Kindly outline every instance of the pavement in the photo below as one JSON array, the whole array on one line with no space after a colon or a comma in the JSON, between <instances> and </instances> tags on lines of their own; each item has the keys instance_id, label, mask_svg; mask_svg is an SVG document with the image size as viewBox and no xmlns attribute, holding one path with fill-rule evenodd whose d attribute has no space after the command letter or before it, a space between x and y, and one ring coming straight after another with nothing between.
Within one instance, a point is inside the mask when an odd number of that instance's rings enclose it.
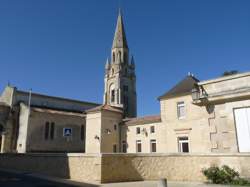
<instances>
[{"instance_id":1,"label":"pavement","mask_svg":"<svg viewBox=\"0 0 250 187\"><path fill-rule=\"evenodd\" d=\"M158 181L150 181L128 182L119 183L97 184L93 184L80 182L76 182L71 180L63 179L54 177L50 177L38 174L29 173L13 171L14 170L4 170L0 169L0 187L21 187L19 186L26 187L157 187L158 185ZM217 185L200 183L182 182L177 182L172 181L168 182L168 187L233 187L229 185L226 186L224 185Z\"/></svg>"},{"instance_id":2,"label":"pavement","mask_svg":"<svg viewBox=\"0 0 250 187\"><path fill-rule=\"evenodd\" d=\"M100 186L107 187L158 187L158 181L141 181L139 182L132 182L118 183L104 184ZM223 185L207 184L195 182L181 182L169 181L167 187L235 187L237 186L225 185ZM238 185L237 187L240 187Z\"/></svg>"}]
</instances>

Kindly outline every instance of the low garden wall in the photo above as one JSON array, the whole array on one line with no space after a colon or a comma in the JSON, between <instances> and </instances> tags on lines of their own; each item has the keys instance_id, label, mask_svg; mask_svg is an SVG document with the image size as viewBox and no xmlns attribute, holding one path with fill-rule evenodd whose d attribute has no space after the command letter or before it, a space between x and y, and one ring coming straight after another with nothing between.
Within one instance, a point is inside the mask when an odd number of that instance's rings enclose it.
<instances>
[{"instance_id":1,"label":"low garden wall","mask_svg":"<svg viewBox=\"0 0 250 187\"><path fill-rule=\"evenodd\" d=\"M101 182L105 183L110 182L149 180L155 180L163 178L175 181L202 181L206 180L201 171L203 168L207 168L214 165L220 166L223 165L227 165L238 171L242 177L250 178L250 154L179 154L90 154L39 154L33 153L31 154L0 154L0 168L5 169L12 169L25 172L30 172L71 179L76 181L95 182Z\"/></svg>"}]
</instances>

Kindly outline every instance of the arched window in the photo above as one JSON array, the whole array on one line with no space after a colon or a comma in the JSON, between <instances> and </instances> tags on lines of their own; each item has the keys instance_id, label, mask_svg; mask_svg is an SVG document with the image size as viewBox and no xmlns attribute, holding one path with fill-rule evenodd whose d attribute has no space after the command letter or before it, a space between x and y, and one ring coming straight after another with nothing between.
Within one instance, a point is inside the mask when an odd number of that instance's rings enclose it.
<instances>
[{"instance_id":1,"label":"arched window","mask_svg":"<svg viewBox=\"0 0 250 187\"><path fill-rule=\"evenodd\" d=\"M116 85L112 84L110 86L110 103L114 103L115 101L115 86Z\"/></svg>"},{"instance_id":2,"label":"arched window","mask_svg":"<svg viewBox=\"0 0 250 187\"><path fill-rule=\"evenodd\" d=\"M128 57L127 59L127 54L128 53L124 52L124 62L127 62Z\"/></svg>"},{"instance_id":3,"label":"arched window","mask_svg":"<svg viewBox=\"0 0 250 187\"><path fill-rule=\"evenodd\" d=\"M0 124L0 135L4 130L4 128L2 124Z\"/></svg>"},{"instance_id":4,"label":"arched window","mask_svg":"<svg viewBox=\"0 0 250 187\"><path fill-rule=\"evenodd\" d=\"M113 51L113 62L115 62L115 53Z\"/></svg>"},{"instance_id":5,"label":"arched window","mask_svg":"<svg viewBox=\"0 0 250 187\"><path fill-rule=\"evenodd\" d=\"M128 69L126 67L124 71L125 76L127 76L128 72Z\"/></svg>"},{"instance_id":6,"label":"arched window","mask_svg":"<svg viewBox=\"0 0 250 187\"><path fill-rule=\"evenodd\" d=\"M121 62L121 51L119 51L118 54L118 62Z\"/></svg>"}]
</instances>

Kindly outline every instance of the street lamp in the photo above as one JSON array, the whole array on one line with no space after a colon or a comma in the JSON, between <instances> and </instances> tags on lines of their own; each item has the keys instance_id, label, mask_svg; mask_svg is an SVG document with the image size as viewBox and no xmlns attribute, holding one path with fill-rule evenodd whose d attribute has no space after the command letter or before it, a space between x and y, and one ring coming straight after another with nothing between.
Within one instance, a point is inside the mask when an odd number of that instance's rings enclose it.
<instances>
[{"instance_id":1,"label":"street lamp","mask_svg":"<svg viewBox=\"0 0 250 187\"><path fill-rule=\"evenodd\" d=\"M195 86L194 87L191 92L192 92L192 97L193 101L196 101L200 99L200 91L198 86L197 85Z\"/></svg>"}]
</instances>

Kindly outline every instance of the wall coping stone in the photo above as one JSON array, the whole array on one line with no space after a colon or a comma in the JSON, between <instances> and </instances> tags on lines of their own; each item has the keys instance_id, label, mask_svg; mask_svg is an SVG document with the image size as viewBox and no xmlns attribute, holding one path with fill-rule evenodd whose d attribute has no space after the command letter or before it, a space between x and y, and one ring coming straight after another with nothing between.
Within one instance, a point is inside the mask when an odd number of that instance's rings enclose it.
<instances>
[{"instance_id":1,"label":"wall coping stone","mask_svg":"<svg viewBox=\"0 0 250 187\"><path fill-rule=\"evenodd\" d=\"M101 154L92 154L76 153L2 153L1 155L0 153L0 157L3 156L14 157L18 156L22 157L22 156L39 157L101 157Z\"/></svg>"},{"instance_id":2,"label":"wall coping stone","mask_svg":"<svg viewBox=\"0 0 250 187\"><path fill-rule=\"evenodd\" d=\"M2 153L1 155L0 153L0 157L4 156L13 157L19 156L20 157L26 156L35 157L236 157L250 157L250 153L202 153L96 153L98 154L93 153L89 154L81 153Z\"/></svg>"},{"instance_id":3,"label":"wall coping stone","mask_svg":"<svg viewBox=\"0 0 250 187\"><path fill-rule=\"evenodd\" d=\"M241 157L250 157L250 153L205 153L207 154L201 153L114 153L116 154L108 153L102 153L102 157L119 157L123 156L126 157L236 157L234 156Z\"/></svg>"}]
</instances>

